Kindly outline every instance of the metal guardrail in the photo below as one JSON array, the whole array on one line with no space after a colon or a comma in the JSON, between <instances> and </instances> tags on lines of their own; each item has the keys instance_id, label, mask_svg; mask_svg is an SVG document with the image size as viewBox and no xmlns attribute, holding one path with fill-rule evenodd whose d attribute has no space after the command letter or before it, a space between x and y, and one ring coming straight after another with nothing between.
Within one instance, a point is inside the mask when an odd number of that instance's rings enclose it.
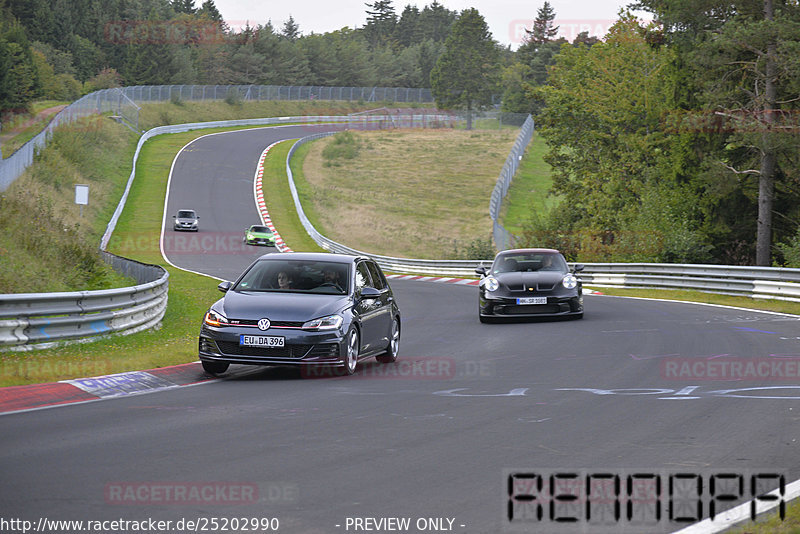
<instances>
[{"instance_id":1,"label":"metal guardrail","mask_svg":"<svg viewBox=\"0 0 800 534\"><path fill-rule=\"evenodd\" d=\"M142 264L104 252L104 260L137 279L138 285L134 286L107 290L26 294L0 294L0 348L7 350L27 350L49 348L71 340L94 337L123 332L129 334L151 328L160 322L165 312L168 293L168 272L159 266Z\"/></svg>"},{"instance_id":2,"label":"metal guardrail","mask_svg":"<svg viewBox=\"0 0 800 534\"><path fill-rule=\"evenodd\" d=\"M763 267L707 265L703 264L591 263L585 264L585 270L579 274L584 283L599 287L620 287L695 290L714 293L795 301L800 301L800 269Z\"/></svg>"}]
</instances>

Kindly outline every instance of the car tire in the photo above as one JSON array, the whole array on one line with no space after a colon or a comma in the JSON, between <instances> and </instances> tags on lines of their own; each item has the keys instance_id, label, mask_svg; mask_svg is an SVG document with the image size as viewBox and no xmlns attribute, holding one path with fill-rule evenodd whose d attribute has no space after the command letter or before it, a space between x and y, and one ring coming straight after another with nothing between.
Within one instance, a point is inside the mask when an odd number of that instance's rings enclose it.
<instances>
[{"instance_id":1,"label":"car tire","mask_svg":"<svg viewBox=\"0 0 800 534\"><path fill-rule=\"evenodd\" d=\"M399 350L400 332L400 324L396 316L392 321L392 326L391 337L386 352L377 356L376 355L376 360L380 363L386 364L396 362Z\"/></svg>"},{"instance_id":2,"label":"car tire","mask_svg":"<svg viewBox=\"0 0 800 534\"><path fill-rule=\"evenodd\" d=\"M357 328L354 327L348 332L345 350L346 350L344 364L345 364L343 368L345 375L353 375L358 365L358 359L360 352L360 337Z\"/></svg>"},{"instance_id":3,"label":"car tire","mask_svg":"<svg viewBox=\"0 0 800 534\"><path fill-rule=\"evenodd\" d=\"M219 375L224 373L229 368L229 363L225 362L207 361L202 361L202 366L205 372L214 375Z\"/></svg>"},{"instance_id":4,"label":"car tire","mask_svg":"<svg viewBox=\"0 0 800 534\"><path fill-rule=\"evenodd\" d=\"M485 316L479 314L479 318L480 322L484 324L488 324L493 322L492 318Z\"/></svg>"}]
</instances>

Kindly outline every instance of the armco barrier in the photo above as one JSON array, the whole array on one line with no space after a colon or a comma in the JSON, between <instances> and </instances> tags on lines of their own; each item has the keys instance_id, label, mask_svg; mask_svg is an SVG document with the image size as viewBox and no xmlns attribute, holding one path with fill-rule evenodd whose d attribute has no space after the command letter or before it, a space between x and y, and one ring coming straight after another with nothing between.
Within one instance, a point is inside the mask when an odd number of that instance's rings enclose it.
<instances>
[{"instance_id":1,"label":"armco barrier","mask_svg":"<svg viewBox=\"0 0 800 534\"><path fill-rule=\"evenodd\" d=\"M107 290L33 294L0 294L0 348L8 350L26 350L52 347L65 341L117 333L133 333L156 326L165 314L168 291L168 274L162 267L138 263L103 252L104 259L120 270L137 279L138 285L134 286Z\"/></svg>"},{"instance_id":2,"label":"armco barrier","mask_svg":"<svg viewBox=\"0 0 800 534\"><path fill-rule=\"evenodd\" d=\"M616 287L696 290L713 293L796 301L800 301L800 269L740 266L724 266L696 264L600 263L585 264L585 268L580 277L584 283L600 287Z\"/></svg>"}]
</instances>

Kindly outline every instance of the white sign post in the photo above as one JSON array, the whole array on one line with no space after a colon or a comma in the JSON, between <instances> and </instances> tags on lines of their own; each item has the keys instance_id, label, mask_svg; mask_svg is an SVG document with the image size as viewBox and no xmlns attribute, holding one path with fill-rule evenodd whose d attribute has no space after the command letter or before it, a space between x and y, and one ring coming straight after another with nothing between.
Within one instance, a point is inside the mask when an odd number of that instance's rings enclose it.
<instances>
[{"instance_id":1,"label":"white sign post","mask_svg":"<svg viewBox=\"0 0 800 534\"><path fill-rule=\"evenodd\" d=\"M75 189L75 203L80 205L80 215L82 218L83 208L84 205L88 205L89 193L89 185L76 184Z\"/></svg>"}]
</instances>

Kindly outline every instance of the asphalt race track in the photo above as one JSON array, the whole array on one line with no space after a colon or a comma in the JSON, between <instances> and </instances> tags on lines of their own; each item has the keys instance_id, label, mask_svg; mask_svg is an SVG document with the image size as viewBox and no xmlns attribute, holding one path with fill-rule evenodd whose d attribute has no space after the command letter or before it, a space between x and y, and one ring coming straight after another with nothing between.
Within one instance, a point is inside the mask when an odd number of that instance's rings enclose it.
<instances>
[{"instance_id":1,"label":"asphalt race track","mask_svg":"<svg viewBox=\"0 0 800 534\"><path fill-rule=\"evenodd\" d=\"M587 296L584 320L480 324L477 315L477 288L448 284L397 280L392 283L403 317L400 356L395 366L364 362L356 376L311 379L295 369L233 366L232 378L168 391L0 417L0 516L35 521L47 519L196 521L214 518L278 518L280 533L303 533L452 531L470 533L580 531L640 532L648 530L623 520L603 526L582 520L565 526L548 518L547 506L542 520L507 521L509 473L695 473L706 484L715 473L753 474L779 472L790 482L800 478L798 417L800 413L800 378L747 376L727 381L701 375L711 362L797 362L800 321L788 316L682 303ZM237 235L258 220L251 192L255 163L262 150L281 136L298 137L294 128L240 132L203 138L184 151L175 166L167 213L169 218L179 207L198 210L201 232ZM231 280L264 248L251 251L172 254L169 260L183 267ZM674 531L681 525L660 521L653 531Z\"/></svg>"}]
</instances>

